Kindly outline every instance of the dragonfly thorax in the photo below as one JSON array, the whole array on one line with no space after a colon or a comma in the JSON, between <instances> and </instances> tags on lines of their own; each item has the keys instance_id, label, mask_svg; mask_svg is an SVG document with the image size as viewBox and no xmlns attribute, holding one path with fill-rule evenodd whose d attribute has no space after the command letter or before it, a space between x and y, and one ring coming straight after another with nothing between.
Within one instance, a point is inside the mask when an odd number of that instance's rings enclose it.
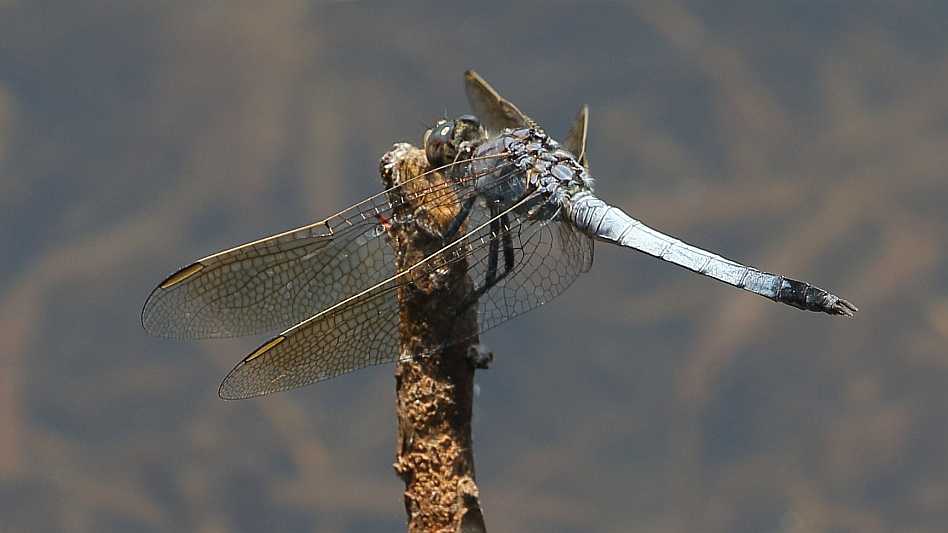
<instances>
[{"instance_id":1,"label":"dragonfly thorax","mask_svg":"<svg viewBox=\"0 0 948 533\"><path fill-rule=\"evenodd\" d=\"M566 150L555 140L538 127L507 130L481 144L475 152L470 172L477 177L477 190L485 197L496 200L503 205L512 204L526 193L535 191L555 209L570 197L581 191L591 191L592 180L583 166L572 153Z\"/></svg>"}]
</instances>

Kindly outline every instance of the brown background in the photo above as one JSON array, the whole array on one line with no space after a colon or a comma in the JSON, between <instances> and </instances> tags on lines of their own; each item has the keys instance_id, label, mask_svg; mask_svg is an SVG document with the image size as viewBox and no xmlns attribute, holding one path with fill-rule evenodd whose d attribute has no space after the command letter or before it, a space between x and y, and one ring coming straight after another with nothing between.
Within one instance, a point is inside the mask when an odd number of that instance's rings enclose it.
<instances>
[{"instance_id":1,"label":"brown background","mask_svg":"<svg viewBox=\"0 0 948 533\"><path fill-rule=\"evenodd\" d=\"M854 300L863 311L851 321L795 311L628 251L599 246L595 268L557 301L486 336L497 357L492 369L478 375L475 433L479 480L490 531L783 532L937 532L948 523L948 257L946 246L948 183L948 10L938 2L653 2L640 5L484 2L399 8L356 2L79 2L0 1L0 532L25 531L396 531L404 527L399 484L391 469L394 435L392 367L376 367L293 393L228 404L215 397L221 375L261 339L182 343L146 337L139 324L140 307L151 288L169 272L209 252L328 215L378 189L377 159L395 140L417 141L427 122L466 111L460 73L473 67L552 132L561 135L581 102L592 105L590 159L601 195L657 227L754 265L815 282Z\"/></svg>"}]
</instances>

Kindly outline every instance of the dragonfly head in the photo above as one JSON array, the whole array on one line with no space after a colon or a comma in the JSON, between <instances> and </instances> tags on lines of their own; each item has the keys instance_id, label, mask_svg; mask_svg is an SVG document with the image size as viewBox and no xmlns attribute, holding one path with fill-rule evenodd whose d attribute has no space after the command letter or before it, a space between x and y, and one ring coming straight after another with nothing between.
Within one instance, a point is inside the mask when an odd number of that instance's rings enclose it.
<instances>
[{"instance_id":1,"label":"dragonfly head","mask_svg":"<svg viewBox=\"0 0 948 533\"><path fill-rule=\"evenodd\" d=\"M433 167L441 167L470 156L477 145L486 140L487 134L477 117L470 115L463 115L454 120L441 119L426 131L423 142L429 164Z\"/></svg>"}]
</instances>

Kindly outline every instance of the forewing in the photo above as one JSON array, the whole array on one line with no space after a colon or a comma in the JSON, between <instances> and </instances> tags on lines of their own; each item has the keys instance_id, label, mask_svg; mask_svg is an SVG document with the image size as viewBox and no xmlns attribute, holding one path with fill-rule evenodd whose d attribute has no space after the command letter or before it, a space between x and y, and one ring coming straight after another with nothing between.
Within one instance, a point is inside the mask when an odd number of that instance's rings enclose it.
<instances>
[{"instance_id":1,"label":"forewing","mask_svg":"<svg viewBox=\"0 0 948 533\"><path fill-rule=\"evenodd\" d=\"M506 128L521 128L535 125L536 123L521 111L512 103L504 98L485 80L473 70L467 70L465 74L465 88L468 100L472 110L486 128L494 134Z\"/></svg>"},{"instance_id":2,"label":"forewing","mask_svg":"<svg viewBox=\"0 0 948 533\"><path fill-rule=\"evenodd\" d=\"M575 155L577 159L587 170L589 169L588 158L586 152L586 148L588 129L588 123L589 111L587 105L583 105L576 117L563 143L566 149Z\"/></svg>"},{"instance_id":3,"label":"forewing","mask_svg":"<svg viewBox=\"0 0 948 533\"><path fill-rule=\"evenodd\" d=\"M396 289L427 269L433 269L444 262L466 258L474 284L480 287L484 283L492 240L502 241L503 237L491 229L490 218L482 208L473 215L468 227L474 228L440 253L430 256L404 272L311 318L263 344L235 367L223 381L219 393L225 399L246 398L303 386L371 365L392 362L399 358L398 307ZM593 261L593 241L566 224L548 221L531 221L511 211L507 215L510 223L500 230L509 232L514 249L514 263L512 271L476 302L479 312L479 331L485 331L547 302L565 290L580 273L588 270ZM452 339L452 344L466 340L462 335Z\"/></svg>"},{"instance_id":4,"label":"forewing","mask_svg":"<svg viewBox=\"0 0 948 533\"><path fill-rule=\"evenodd\" d=\"M410 200L410 195L423 194L429 210L441 205L453 205L475 193L476 175L464 179L435 188L398 194L402 190L379 193L323 221L246 244L203 258L171 275L155 288L145 303L142 313L142 324L149 333L157 336L186 339L232 337L270 331L299 323L317 312L394 275L394 260L391 248L385 238L385 226L392 222L393 197L402 202Z\"/></svg>"}]
</instances>

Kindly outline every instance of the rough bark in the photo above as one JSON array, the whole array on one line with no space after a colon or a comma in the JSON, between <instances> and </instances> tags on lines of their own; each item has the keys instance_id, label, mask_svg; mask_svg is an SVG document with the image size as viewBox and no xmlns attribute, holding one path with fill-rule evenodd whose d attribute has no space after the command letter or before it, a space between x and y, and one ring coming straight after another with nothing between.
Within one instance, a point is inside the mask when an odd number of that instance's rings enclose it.
<instances>
[{"instance_id":1,"label":"rough bark","mask_svg":"<svg viewBox=\"0 0 948 533\"><path fill-rule=\"evenodd\" d=\"M405 483L404 499L409 532L484 532L485 528L475 479L471 432L474 367L469 356L478 341L475 308L459 309L459 305L474 288L466 272L466 261L427 265L407 275L411 282L401 284L397 292L400 308L401 362L396 366L396 382L398 431L394 469ZM395 210L393 220L389 221L388 235L395 252L397 270L402 271L444 246L442 242L414 222L423 218L427 228L445 229L460 209L456 201L437 209L423 209L427 188L446 184L446 179L440 172L418 177L429 170L424 151L407 144L398 144L381 159L380 173L386 188L402 184L390 200L407 200L406 205ZM469 339L445 349L439 348L458 338Z\"/></svg>"}]
</instances>

